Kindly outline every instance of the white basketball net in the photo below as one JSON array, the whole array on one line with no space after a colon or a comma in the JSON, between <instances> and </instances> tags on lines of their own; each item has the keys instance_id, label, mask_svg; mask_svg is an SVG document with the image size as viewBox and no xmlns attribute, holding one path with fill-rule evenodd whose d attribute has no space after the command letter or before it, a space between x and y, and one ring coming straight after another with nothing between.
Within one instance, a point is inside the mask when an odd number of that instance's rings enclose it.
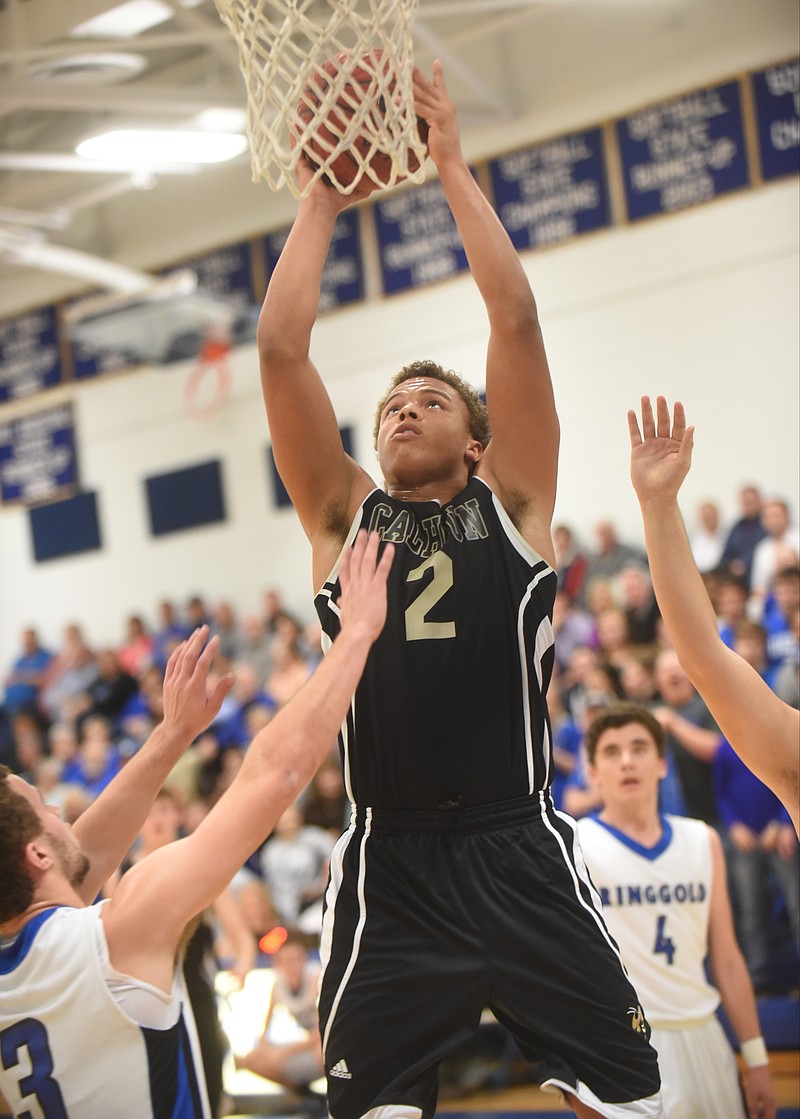
<instances>
[{"instance_id":1,"label":"white basketball net","mask_svg":"<svg viewBox=\"0 0 800 1119\"><path fill-rule=\"evenodd\" d=\"M274 191L286 185L296 197L307 194L322 176L343 193L349 195L365 174L380 186L390 187L402 180L424 181L425 146L418 134L412 94L412 24L418 0L214 0L221 17L236 41L247 92L248 129L254 182L263 177ZM317 168L302 193L295 179L295 168L304 150ZM333 58L336 62L320 77L320 67ZM361 85L348 84L356 67ZM308 107L301 116L297 111L301 102ZM344 166L337 158L348 151ZM369 86L364 86L364 70L368 72Z\"/></svg>"}]
</instances>

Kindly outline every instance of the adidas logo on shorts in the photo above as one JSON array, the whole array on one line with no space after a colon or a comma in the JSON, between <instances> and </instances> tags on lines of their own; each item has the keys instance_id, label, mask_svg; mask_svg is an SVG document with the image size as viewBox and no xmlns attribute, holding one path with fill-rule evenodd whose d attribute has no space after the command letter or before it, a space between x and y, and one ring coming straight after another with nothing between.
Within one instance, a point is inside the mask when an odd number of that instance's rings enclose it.
<instances>
[{"instance_id":1,"label":"adidas logo on shorts","mask_svg":"<svg viewBox=\"0 0 800 1119\"><path fill-rule=\"evenodd\" d=\"M329 1075L335 1077L342 1079L351 1079L352 1075L347 1065L346 1061L342 1059L335 1064L331 1069Z\"/></svg>"}]
</instances>

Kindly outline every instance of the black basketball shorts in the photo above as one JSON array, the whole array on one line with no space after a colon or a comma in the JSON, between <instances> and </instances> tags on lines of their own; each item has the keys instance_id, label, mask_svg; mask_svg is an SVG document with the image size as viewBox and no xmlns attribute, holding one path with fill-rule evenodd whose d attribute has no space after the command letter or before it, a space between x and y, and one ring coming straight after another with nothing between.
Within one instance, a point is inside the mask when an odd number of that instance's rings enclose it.
<instances>
[{"instance_id":1,"label":"black basketball shorts","mask_svg":"<svg viewBox=\"0 0 800 1119\"><path fill-rule=\"evenodd\" d=\"M320 1015L331 1115L336 1119L358 1119L379 1106L403 1105L402 1114L435 1115L438 1067L442 1058L473 1034L485 1006L510 1030L524 1056L537 1067L539 1081L572 1092L613 1119L631 1114L654 1119L662 1115L656 1057L638 1000L607 930L585 868L572 821L554 811L548 793L493 805L449 811L401 812L358 808L333 853L321 947L324 969L320 999Z\"/></svg>"}]
</instances>

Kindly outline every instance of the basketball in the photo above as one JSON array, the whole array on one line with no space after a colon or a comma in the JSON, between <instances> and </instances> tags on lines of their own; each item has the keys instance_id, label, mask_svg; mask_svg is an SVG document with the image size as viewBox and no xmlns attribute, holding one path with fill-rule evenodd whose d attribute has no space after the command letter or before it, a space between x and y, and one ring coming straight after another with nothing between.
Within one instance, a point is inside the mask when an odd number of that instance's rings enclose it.
<instances>
[{"instance_id":1,"label":"basketball","mask_svg":"<svg viewBox=\"0 0 800 1119\"><path fill-rule=\"evenodd\" d=\"M305 131L312 130L303 143L303 151L309 163L315 170L326 161L330 173L321 176L328 186L348 187L364 174L368 163L372 179L382 186L391 181L392 156L376 146L376 137L380 136L386 109L385 97L394 95L397 83L390 69L390 59L383 57L383 51L377 49L363 55L357 63L343 52L326 61L311 77L304 87L298 107L298 117ZM362 128L348 147L330 160L345 134L352 120L367 98L373 102L362 123ZM333 103L323 108L329 87L345 67L349 72ZM427 143L428 125L417 116L417 126L421 142ZM419 161L413 151L409 153L409 173L419 170Z\"/></svg>"}]
</instances>

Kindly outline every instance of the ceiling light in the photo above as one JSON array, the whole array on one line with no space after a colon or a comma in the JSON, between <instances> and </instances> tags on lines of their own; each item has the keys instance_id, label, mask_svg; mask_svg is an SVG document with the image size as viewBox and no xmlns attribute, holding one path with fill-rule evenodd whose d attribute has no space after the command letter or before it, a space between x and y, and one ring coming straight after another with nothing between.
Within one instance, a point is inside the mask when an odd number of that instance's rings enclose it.
<instances>
[{"instance_id":1,"label":"ceiling light","mask_svg":"<svg viewBox=\"0 0 800 1119\"><path fill-rule=\"evenodd\" d=\"M70 33L71 37L84 38L126 38L133 37L173 18L173 10L161 0L128 0L76 26Z\"/></svg>"},{"instance_id":2,"label":"ceiling light","mask_svg":"<svg viewBox=\"0 0 800 1119\"><path fill-rule=\"evenodd\" d=\"M240 133L244 132L247 122L247 115L246 110L237 108L209 108L201 112L194 117L193 124L200 130L211 132L219 132Z\"/></svg>"},{"instance_id":3,"label":"ceiling light","mask_svg":"<svg viewBox=\"0 0 800 1119\"><path fill-rule=\"evenodd\" d=\"M234 158L246 150L247 142L245 136L229 133L163 131L130 129L112 131L85 140L76 147L76 154L87 159L118 161L121 165L132 166L144 163L190 163L200 164L220 162Z\"/></svg>"},{"instance_id":4,"label":"ceiling light","mask_svg":"<svg viewBox=\"0 0 800 1119\"><path fill-rule=\"evenodd\" d=\"M25 70L27 76L37 81L64 84L78 84L107 85L117 83L138 75L147 68L147 60L143 55L128 53L104 53L97 52L90 54L73 54L58 58L38 60L28 65Z\"/></svg>"}]
</instances>

